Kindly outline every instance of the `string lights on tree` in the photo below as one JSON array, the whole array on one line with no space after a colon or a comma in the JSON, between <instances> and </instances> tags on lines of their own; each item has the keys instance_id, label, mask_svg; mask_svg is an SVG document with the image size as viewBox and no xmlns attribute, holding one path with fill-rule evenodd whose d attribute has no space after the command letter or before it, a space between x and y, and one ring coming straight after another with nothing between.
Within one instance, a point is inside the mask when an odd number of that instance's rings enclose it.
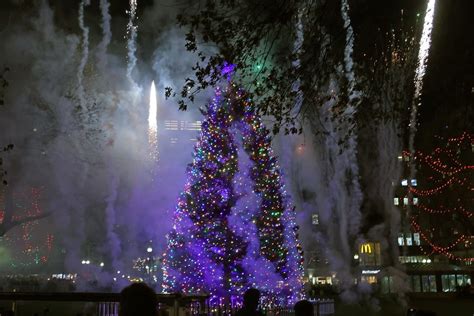
<instances>
[{"instance_id":1,"label":"string lights on tree","mask_svg":"<svg viewBox=\"0 0 474 316\"><path fill-rule=\"evenodd\" d=\"M466 132L458 137L448 138L444 145L436 148L429 154L416 152L410 158L415 160L418 166L418 187L408 186L409 191L418 202L412 203L415 209L411 217L411 225L414 231L419 234L431 251L422 248L423 254L436 253L441 254L455 261L474 262L474 256L465 250L470 247L474 233L474 227L472 207L474 200L473 187L474 171L474 136ZM410 156L409 152L404 152L405 156Z\"/></svg>"},{"instance_id":2,"label":"string lights on tree","mask_svg":"<svg viewBox=\"0 0 474 316\"><path fill-rule=\"evenodd\" d=\"M168 247L163 260L164 288L166 292L211 293L211 304L221 303L223 299L232 302L238 301L246 289L256 286L262 293L265 304L287 305L293 303L302 297L302 248L298 241L298 227L295 222L295 214L283 184L279 166L271 148L269 133L255 112L254 105L244 91L230 83L225 89L218 88L212 101L203 112L205 119L202 125L201 134L194 151L192 163L187 167L187 182L175 209L173 230L168 234Z\"/></svg>"},{"instance_id":3,"label":"string lights on tree","mask_svg":"<svg viewBox=\"0 0 474 316\"><path fill-rule=\"evenodd\" d=\"M14 194L13 198L14 209L9 220L20 223L16 229L9 230L3 237L2 242L14 248L21 247L21 251L15 252L16 254L11 263L11 267L16 268L26 267L34 265L45 263L49 260L49 254L51 253L54 243L54 235L49 232L45 232L39 226L40 222L34 219L41 219L44 214L40 204L42 189L37 187L33 187L23 192ZM5 219L5 197L3 193L0 196L0 225Z\"/></svg>"}]
</instances>

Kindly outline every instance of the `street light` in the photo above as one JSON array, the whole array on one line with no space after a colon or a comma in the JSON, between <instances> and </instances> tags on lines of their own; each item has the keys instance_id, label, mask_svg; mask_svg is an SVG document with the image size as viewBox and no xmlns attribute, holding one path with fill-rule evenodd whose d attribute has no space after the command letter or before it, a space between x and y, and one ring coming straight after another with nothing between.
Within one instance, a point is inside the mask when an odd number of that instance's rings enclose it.
<instances>
[{"instance_id":1,"label":"street light","mask_svg":"<svg viewBox=\"0 0 474 316\"><path fill-rule=\"evenodd\" d=\"M151 253L153 251L152 247L148 247L147 250L148 253Z\"/></svg>"}]
</instances>

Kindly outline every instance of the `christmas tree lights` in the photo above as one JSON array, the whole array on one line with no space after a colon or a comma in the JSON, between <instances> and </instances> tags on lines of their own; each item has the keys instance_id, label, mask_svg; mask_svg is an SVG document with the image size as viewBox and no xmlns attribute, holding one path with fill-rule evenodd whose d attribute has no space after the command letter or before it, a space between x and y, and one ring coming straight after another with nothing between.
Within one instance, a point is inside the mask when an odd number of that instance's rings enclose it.
<instances>
[{"instance_id":1,"label":"christmas tree lights","mask_svg":"<svg viewBox=\"0 0 474 316\"><path fill-rule=\"evenodd\" d=\"M210 302L237 302L247 288L255 287L262 291L264 303L279 305L293 304L302 295L302 248L298 241L294 210L291 205L281 178L280 168L272 151L268 132L255 112L253 103L243 91L230 84L226 89L217 89L212 101L203 112L205 119L202 125L201 135L195 147L192 163L188 167L186 184L175 211L173 229L168 235L168 248L164 255L163 265L164 287L165 292L210 293L213 298Z\"/></svg>"},{"instance_id":2,"label":"christmas tree lights","mask_svg":"<svg viewBox=\"0 0 474 316\"><path fill-rule=\"evenodd\" d=\"M4 235L2 240L9 248L16 249L20 246L20 251L16 251L10 264L13 267L26 267L48 262L54 243L54 235L48 232L44 232L44 225L42 230L38 220L44 213L40 205L42 189L37 187L33 187L28 190L18 193L13 194L14 207L9 220L20 222L17 229L10 230ZM5 193L0 191L0 225L4 219L5 213Z\"/></svg>"}]
</instances>

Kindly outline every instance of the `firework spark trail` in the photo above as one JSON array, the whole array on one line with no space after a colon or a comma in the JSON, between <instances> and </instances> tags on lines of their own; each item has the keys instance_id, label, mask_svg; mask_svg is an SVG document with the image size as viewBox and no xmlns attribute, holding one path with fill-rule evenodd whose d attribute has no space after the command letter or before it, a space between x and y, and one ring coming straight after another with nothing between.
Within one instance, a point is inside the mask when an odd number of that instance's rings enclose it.
<instances>
[{"instance_id":1,"label":"firework spark trail","mask_svg":"<svg viewBox=\"0 0 474 316\"><path fill-rule=\"evenodd\" d=\"M318 244L324 246L325 254L330 261L332 271L336 272L342 291L343 300L355 301L358 295L353 289L353 278L351 266L353 255L352 245L359 232L361 216L359 209L359 204L355 207L353 201L360 201L359 197L355 194L354 183L358 181L352 173L355 156L353 143L341 143L341 138L347 131L349 126L340 118L332 116L332 108L339 103L338 95L339 91L336 80L331 80L329 88L331 98L321 106L320 117L327 135L318 139L316 145L318 169L317 173L321 183L317 188L318 195L316 208L320 218L326 227L321 227L321 233L314 236L318 239Z\"/></svg>"},{"instance_id":2,"label":"firework spark trail","mask_svg":"<svg viewBox=\"0 0 474 316\"><path fill-rule=\"evenodd\" d=\"M150 92L149 108L148 125L149 126L148 131L148 137L150 152L150 157L155 163L158 159L157 134L157 104L156 89L154 81L152 81Z\"/></svg>"},{"instance_id":3,"label":"firework spark trail","mask_svg":"<svg viewBox=\"0 0 474 316\"><path fill-rule=\"evenodd\" d=\"M127 46L128 54L127 73L127 77L131 83L135 86L136 84L132 77L132 73L135 67L137 62L136 53L136 49L137 27L134 23L136 19L137 4L137 0L130 0L130 9L128 12L129 16L129 20L127 26L127 33L128 37Z\"/></svg>"},{"instance_id":4,"label":"firework spark trail","mask_svg":"<svg viewBox=\"0 0 474 316\"><path fill-rule=\"evenodd\" d=\"M348 83L348 87L350 106L352 106L351 101L358 96L358 95L355 89L355 76L353 68L353 58L352 58L354 43L354 34L349 14L349 7L348 0L342 0L341 5L341 12L344 23L344 27L346 30L346 42L344 54L345 73Z\"/></svg>"},{"instance_id":5,"label":"firework spark trail","mask_svg":"<svg viewBox=\"0 0 474 316\"><path fill-rule=\"evenodd\" d=\"M359 181L359 170L357 158L357 142L356 125L354 122L354 116L357 110L355 106L356 99L360 97L360 92L355 89L355 75L353 67L354 63L352 58L354 43L354 34L349 14L349 6L347 0L342 0L341 5L341 12L344 22L344 26L346 30L346 43L344 55L345 73L348 84L348 102L346 111L344 113L342 124L347 125L349 136L346 149L347 161L351 177L349 193L350 204L349 213L349 220L350 222L349 231L351 235L359 234L360 214L360 208L362 201L362 193Z\"/></svg>"},{"instance_id":6,"label":"firework spark trail","mask_svg":"<svg viewBox=\"0 0 474 316\"><path fill-rule=\"evenodd\" d=\"M112 35L111 30L111 16L109 12L110 5L108 0L100 0L100 7L102 19L101 25L103 37L101 41L98 46L98 50L97 54L98 64L101 69L104 70L107 64L107 57L106 57L108 45L110 44Z\"/></svg>"},{"instance_id":7,"label":"firework spark trail","mask_svg":"<svg viewBox=\"0 0 474 316\"><path fill-rule=\"evenodd\" d=\"M414 81L415 85L415 91L411 111L409 127L410 130L409 135L409 149L412 154L414 153L414 142L417 129L417 122L418 108L421 104L420 99L423 87L423 81L426 70L431 42L431 37L433 25L435 5L436 0L428 0L424 21L423 29L419 47L418 60ZM414 167L410 174L412 179L415 175Z\"/></svg>"},{"instance_id":8,"label":"firework spark trail","mask_svg":"<svg viewBox=\"0 0 474 316\"><path fill-rule=\"evenodd\" d=\"M422 34L420 41L417 68L416 68L414 81L415 85L415 90L412 103L409 126L409 150L413 158L415 151L415 137L417 130L417 124L418 108L421 104L421 97L423 86L423 81L427 65L430 46L431 46L431 37L433 24L435 4L436 0L428 0L425 16ZM414 161L410 158L409 179L415 179L416 175L416 170ZM412 210L411 204L408 204L406 212L406 219L410 218ZM408 234L410 231L410 224L408 220L405 220L404 231ZM408 193L408 199L411 200L413 196L411 189ZM407 246L404 246L403 252L406 256L408 252Z\"/></svg>"},{"instance_id":9,"label":"firework spark trail","mask_svg":"<svg viewBox=\"0 0 474 316\"><path fill-rule=\"evenodd\" d=\"M79 67L77 76L78 80L78 95L80 103L81 108L84 110L86 106L85 101L83 81L83 75L86 64L88 59L89 49L89 28L85 26L84 19L84 10L86 6L90 5L90 0L81 0L79 7L79 16L78 18L79 22L79 26L82 31L82 55Z\"/></svg>"},{"instance_id":10,"label":"firework spark trail","mask_svg":"<svg viewBox=\"0 0 474 316\"><path fill-rule=\"evenodd\" d=\"M303 43L304 39L304 30L303 28L302 13L300 9L297 22L295 26L296 32L296 37L294 45L294 52L297 56L297 59L293 62L293 66L297 69L299 69L301 65L300 57ZM295 106L293 112L295 114L299 113L303 100L303 96L302 92L300 88L301 82L300 78L298 78L295 83L293 88L297 92L297 96L295 102Z\"/></svg>"},{"instance_id":11,"label":"firework spark trail","mask_svg":"<svg viewBox=\"0 0 474 316\"><path fill-rule=\"evenodd\" d=\"M353 68L353 60L352 56L354 43L354 35L349 15L349 8L347 0L341 0L341 13L346 31L346 44L344 52L344 72L347 82L348 103L343 114L334 120L330 119L325 122L325 128L330 134L323 140L324 148L322 152L322 168L325 169L328 194L327 198L321 200L321 204L330 210L330 222L334 228L328 231L327 241L330 245L327 250L332 262L332 268L336 271L341 282L344 299L351 301L356 299L356 294L351 290L353 277L351 273L352 253L352 243L360 232L360 225L361 217L360 208L362 200L362 194L359 181L359 170L357 156L357 141L356 126L353 119L356 112L357 100L360 94L355 87L355 76ZM322 116L328 116L323 113L331 113L331 109L337 102L337 84L332 80L329 89L332 96L331 100L323 105ZM349 135L345 142L340 142L345 139L345 135ZM323 217L328 216L321 213Z\"/></svg>"}]
</instances>

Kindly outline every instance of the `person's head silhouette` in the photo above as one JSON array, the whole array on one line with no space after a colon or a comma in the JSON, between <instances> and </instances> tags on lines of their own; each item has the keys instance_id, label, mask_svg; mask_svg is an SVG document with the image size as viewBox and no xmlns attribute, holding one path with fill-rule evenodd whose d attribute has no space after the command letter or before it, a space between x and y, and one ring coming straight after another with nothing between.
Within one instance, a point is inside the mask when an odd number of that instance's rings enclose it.
<instances>
[{"instance_id":1,"label":"person's head silhouette","mask_svg":"<svg viewBox=\"0 0 474 316\"><path fill-rule=\"evenodd\" d=\"M257 310L260 298L260 291L254 288L250 288L244 293L243 300L243 308L245 308L251 310Z\"/></svg>"},{"instance_id":2,"label":"person's head silhouette","mask_svg":"<svg viewBox=\"0 0 474 316\"><path fill-rule=\"evenodd\" d=\"M144 283L133 283L132 285L128 286L121 291L120 296L120 316L157 316L157 303L158 305L156 294L153 289L152 289Z\"/></svg>"},{"instance_id":3,"label":"person's head silhouette","mask_svg":"<svg viewBox=\"0 0 474 316\"><path fill-rule=\"evenodd\" d=\"M310 302L306 300L301 300L296 303L294 307L295 312L295 316L313 316L314 314L313 304Z\"/></svg>"}]
</instances>

